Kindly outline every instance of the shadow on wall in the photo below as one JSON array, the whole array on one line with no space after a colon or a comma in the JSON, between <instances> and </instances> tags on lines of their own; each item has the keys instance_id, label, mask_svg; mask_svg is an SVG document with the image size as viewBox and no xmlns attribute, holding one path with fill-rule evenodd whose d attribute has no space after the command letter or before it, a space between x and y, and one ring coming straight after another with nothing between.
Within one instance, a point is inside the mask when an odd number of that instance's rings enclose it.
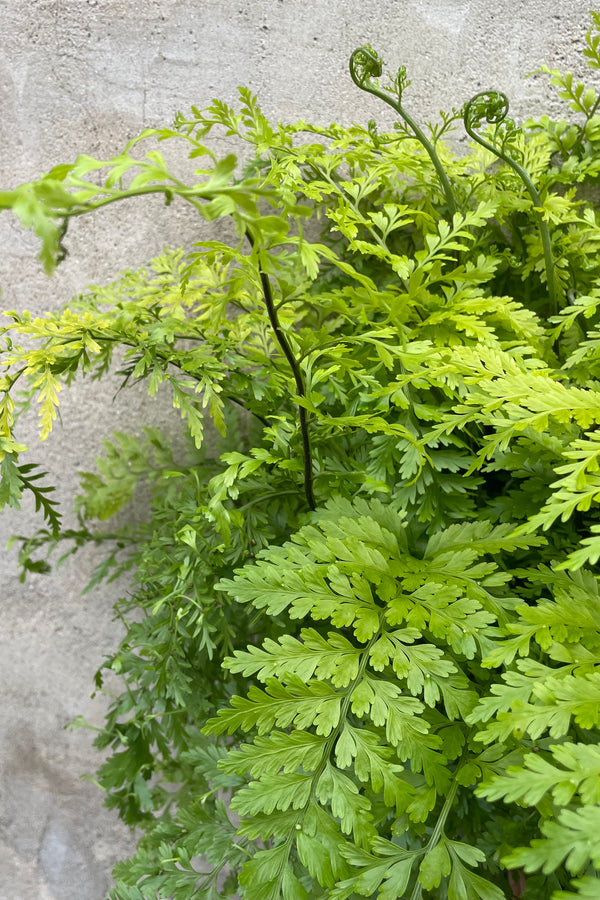
<instances>
[{"instance_id":1,"label":"shadow on wall","mask_svg":"<svg viewBox=\"0 0 600 900\"><path fill-rule=\"evenodd\" d=\"M102 833L110 833L111 823L114 829L114 815L107 813L90 819L90 795L98 792L94 786L45 761L28 726L24 725L20 733L15 734L3 761L3 794L0 798L0 869L2 873L2 895L13 900L79 900L102 896L109 884Z\"/></svg>"}]
</instances>

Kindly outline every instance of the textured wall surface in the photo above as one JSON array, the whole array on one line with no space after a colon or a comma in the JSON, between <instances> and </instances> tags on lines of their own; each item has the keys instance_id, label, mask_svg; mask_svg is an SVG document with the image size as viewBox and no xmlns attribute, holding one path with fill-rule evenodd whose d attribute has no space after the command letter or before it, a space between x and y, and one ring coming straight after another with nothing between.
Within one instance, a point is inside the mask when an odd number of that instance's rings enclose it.
<instances>
[{"instance_id":1,"label":"textured wall surface","mask_svg":"<svg viewBox=\"0 0 600 900\"><path fill-rule=\"evenodd\" d=\"M561 105L544 77L522 78L542 62L583 74L582 49L590 0L336 0L0 0L0 188L9 188L85 151L106 159L143 127L170 124L177 109L206 105L214 96L234 102L237 85L246 84L258 95L265 112L276 119L304 118L320 123L376 120L388 126L391 118L375 99L359 93L346 73L349 54L358 45L370 41L393 69L404 62L413 83L404 101L422 120L463 102L479 90L496 87L508 93L515 119L542 113L560 114ZM114 594L127 584L99 588L82 598L81 590L99 557L91 549L70 560L56 573L19 583L15 550L0 555L1 592L0 671L0 896L12 900L101 900L109 887L111 864L134 847L128 831L103 807L100 792L80 776L98 767L90 731L65 732L64 725L81 713L92 723L102 722L103 698L90 699L94 671L118 640L119 628L110 616ZM54 309L89 283L101 283L125 267L140 265L167 244L190 243L205 227L183 209L144 199L74 223L68 234L69 256L51 281L44 276L36 260L37 244L4 213L0 218L2 308ZM19 438L34 446L30 459L43 459L67 505L77 486L77 471L92 467L103 432L151 423L177 428L177 419L160 399L150 400L134 388L112 400L113 389L82 383L62 395L62 424L41 449L36 448L36 416L24 422ZM12 532L29 533L42 523L28 504L20 513L5 510L0 520L1 547Z\"/></svg>"}]
</instances>

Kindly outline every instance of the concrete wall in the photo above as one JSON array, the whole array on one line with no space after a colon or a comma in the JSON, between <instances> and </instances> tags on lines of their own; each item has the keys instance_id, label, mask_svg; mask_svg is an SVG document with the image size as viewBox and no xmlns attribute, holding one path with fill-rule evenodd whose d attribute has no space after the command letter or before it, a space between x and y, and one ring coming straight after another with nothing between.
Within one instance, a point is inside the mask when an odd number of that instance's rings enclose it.
<instances>
[{"instance_id":1,"label":"concrete wall","mask_svg":"<svg viewBox=\"0 0 600 900\"><path fill-rule=\"evenodd\" d=\"M590 0L296 0L0 0L0 188L9 188L85 151L103 158L115 153L143 127L170 124L176 110L206 105L215 95L232 102L239 83L257 92L265 112L274 118L348 122L375 117L384 124L391 120L379 103L355 89L346 72L349 53L363 42L372 42L393 69L404 62L413 81L405 104L425 120L490 86L503 89L511 98L514 117L559 112L560 105L543 77L523 81L523 76L543 62L584 74L581 51ZM102 806L100 791L79 777L99 765L90 731L66 732L63 726L78 713L99 724L103 713L102 699L90 700L93 673L118 638L119 628L111 619L111 605L122 584L79 595L99 556L90 550L67 562L57 573L18 582L15 550L1 556L0 686L0 896L20 900L99 900L106 895L112 863L134 846L130 834ZM54 309L89 283L101 283L126 266L138 266L165 245L190 242L206 227L181 208L143 201L76 222L68 232L69 257L50 281L36 263L37 243L5 214L0 217L2 308ZM30 458L43 460L58 483L60 497L66 502L76 489L78 469L90 469L99 450L101 432L142 422L178 424L161 400L151 401L134 389L111 401L113 391L84 383L63 395L63 426ZM12 532L29 533L41 524L28 504L21 513L6 510L1 519L0 546ZM34 415L23 424L22 440L36 445Z\"/></svg>"}]
</instances>

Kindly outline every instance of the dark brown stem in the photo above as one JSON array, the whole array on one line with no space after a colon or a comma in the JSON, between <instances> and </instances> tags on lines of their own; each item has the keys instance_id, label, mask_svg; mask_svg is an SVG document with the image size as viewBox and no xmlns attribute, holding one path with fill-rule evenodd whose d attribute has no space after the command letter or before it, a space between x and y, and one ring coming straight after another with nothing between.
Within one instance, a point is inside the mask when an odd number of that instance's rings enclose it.
<instances>
[{"instance_id":1,"label":"dark brown stem","mask_svg":"<svg viewBox=\"0 0 600 900\"><path fill-rule=\"evenodd\" d=\"M269 320L278 343L291 368L295 383L297 395L303 399L306 395L305 388L300 368L285 334L281 327L273 298L270 280L259 263L259 274L264 298ZM298 413L303 449L304 481L304 488L308 506L312 511L316 508L313 490L312 457L306 409L302 405L298 405ZM246 236L250 245L254 247L254 239L250 233L246 230Z\"/></svg>"}]
</instances>

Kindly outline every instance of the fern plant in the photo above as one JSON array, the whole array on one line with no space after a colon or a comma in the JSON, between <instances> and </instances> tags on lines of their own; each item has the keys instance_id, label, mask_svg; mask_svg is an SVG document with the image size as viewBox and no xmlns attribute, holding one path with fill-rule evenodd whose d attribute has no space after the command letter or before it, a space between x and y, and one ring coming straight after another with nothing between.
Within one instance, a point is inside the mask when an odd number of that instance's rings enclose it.
<instances>
[{"instance_id":1,"label":"fern plant","mask_svg":"<svg viewBox=\"0 0 600 900\"><path fill-rule=\"evenodd\" d=\"M165 252L140 271L126 271L107 287L92 287L60 312L40 318L8 311L3 329L0 431L2 505L17 507L24 491L32 492L46 522L36 534L17 538L23 573L48 571L50 552L72 553L89 541L104 544L107 556L90 583L129 571L133 589L114 603L126 634L95 679L99 688L108 670L123 681L96 742L107 757L96 775L109 805L142 834L135 857L116 865L111 900L202 900L240 896L252 900L592 898L599 895L600 600L595 565L600 555L600 390L596 370L600 356L600 227L595 207L578 189L598 178L599 140L596 91L545 68L579 120L513 123L504 94L480 93L461 111L474 144L459 158L440 139L462 117L456 110L427 134L405 109L406 71L382 84L383 65L373 48L363 47L350 60L354 83L395 107L401 119L396 129L268 123L251 92L241 88L239 110L220 102L177 118L173 128L146 131L110 161L82 156L0 196L0 203L40 237L42 263L50 273L67 252L69 219L147 192L192 205L205 220L232 218L237 237L229 244L216 239ZM78 374L102 380L117 352L124 383L145 380L149 393L168 391L183 420L188 450L176 452L162 432L146 427L142 441L120 431L106 437L96 472L82 473L77 527L64 528L46 476L35 462L21 462L18 416L37 403L42 441L54 426L60 393ZM184 140L192 160L205 160L191 184L173 171L158 147ZM141 486L151 496L148 520L125 527L109 523ZM241 158L217 159L207 143L214 128L241 142ZM600 68L600 13L593 13L584 53L593 69ZM216 437L206 448L205 429L211 419Z\"/></svg>"}]
</instances>

